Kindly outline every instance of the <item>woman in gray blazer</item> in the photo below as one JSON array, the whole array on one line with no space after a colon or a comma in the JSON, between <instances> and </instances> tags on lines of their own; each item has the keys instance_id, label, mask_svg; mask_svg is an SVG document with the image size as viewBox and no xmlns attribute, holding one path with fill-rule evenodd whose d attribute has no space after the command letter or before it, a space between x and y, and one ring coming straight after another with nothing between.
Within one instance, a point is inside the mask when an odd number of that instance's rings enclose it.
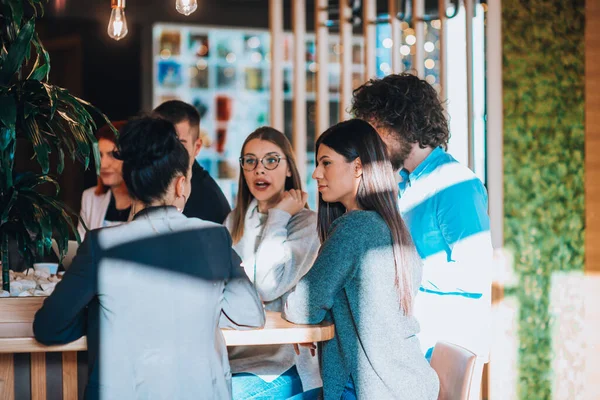
<instances>
[{"instance_id":1,"label":"woman in gray blazer","mask_svg":"<svg viewBox=\"0 0 600 400\"><path fill-rule=\"evenodd\" d=\"M264 326L265 316L260 299L240 265L241 261L231 247L231 237L224 226L193 218L188 219L181 212L190 193L190 165L187 152L177 138L173 125L164 120L145 117L128 123L123 129L119 141L120 157L123 161L123 175L129 192L132 196L135 215L132 222L89 232L70 268L35 317L34 332L37 340L48 345L67 343L87 334L88 343L89 379L85 394L86 399L231 399L231 377L225 343L219 327L258 328Z\"/></svg>"}]
</instances>

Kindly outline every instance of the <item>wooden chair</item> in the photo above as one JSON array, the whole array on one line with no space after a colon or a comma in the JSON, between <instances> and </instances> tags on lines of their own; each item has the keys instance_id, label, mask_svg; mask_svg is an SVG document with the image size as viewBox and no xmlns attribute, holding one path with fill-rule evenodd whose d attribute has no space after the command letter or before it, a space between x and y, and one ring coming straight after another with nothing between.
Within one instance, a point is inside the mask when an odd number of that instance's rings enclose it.
<instances>
[{"instance_id":1,"label":"wooden chair","mask_svg":"<svg viewBox=\"0 0 600 400\"><path fill-rule=\"evenodd\" d=\"M440 392L437 400L480 400L481 383L484 363L472 352L459 346L445 342L438 342L434 349L431 360L431 365L438 375L440 383Z\"/></svg>"}]
</instances>

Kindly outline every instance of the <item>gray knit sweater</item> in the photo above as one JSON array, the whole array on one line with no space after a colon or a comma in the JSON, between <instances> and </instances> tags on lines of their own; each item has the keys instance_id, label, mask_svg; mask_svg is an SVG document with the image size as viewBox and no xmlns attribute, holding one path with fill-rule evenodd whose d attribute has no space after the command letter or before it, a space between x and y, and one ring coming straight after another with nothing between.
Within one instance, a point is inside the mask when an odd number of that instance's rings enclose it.
<instances>
[{"instance_id":1,"label":"gray knit sweater","mask_svg":"<svg viewBox=\"0 0 600 400\"><path fill-rule=\"evenodd\" d=\"M386 399L437 400L439 388L438 376L425 359L416 336L420 328L414 317L404 315L399 306L398 296L394 285L395 275L391 233L385 221L375 211L352 211L337 219L331 226L329 238L322 246L315 264L287 299L283 314L291 322L303 324L317 324L327 318L334 320L336 333L334 339L324 343L322 371L325 399L339 399L347 380L352 376L359 399ZM415 295L419 288L422 272L421 268L412 272Z\"/></svg>"}]
</instances>

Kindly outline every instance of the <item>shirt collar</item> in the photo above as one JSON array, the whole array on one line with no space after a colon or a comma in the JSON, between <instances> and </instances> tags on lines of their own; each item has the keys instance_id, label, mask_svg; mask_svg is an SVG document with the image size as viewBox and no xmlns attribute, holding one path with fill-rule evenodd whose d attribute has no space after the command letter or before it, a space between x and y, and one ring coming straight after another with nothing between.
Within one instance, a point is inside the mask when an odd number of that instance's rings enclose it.
<instances>
[{"instance_id":1,"label":"shirt collar","mask_svg":"<svg viewBox=\"0 0 600 400\"><path fill-rule=\"evenodd\" d=\"M251 219L259 215L258 207L258 201L254 198L249 204L247 213L248 219Z\"/></svg>"},{"instance_id":2,"label":"shirt collar","mask_svg":"<svg viewBox=\"0 0 600 400\"><path fill-rule=\"evenodd\" d=\"M176 207L172 206L153 206L145 208L134 215L133 220L137 220L144 216L151 219L164 219L177 218L186 217L178 211Z\"/></svg>"},{"instance_id":3,"label":"shirt collar","mask_svg":"<svg viewBox=\"0 0 600 400\"><path fill-rule=\"evenodd\" d=\"M404 168L400 171L400 175L403 181L412 181L419 178L423 173L429 169L428 167L435 163L441 157L445 154L445 150L441 147L437 147L418 165L412 173L410 173Z\"/></svg>"}]
</instances>

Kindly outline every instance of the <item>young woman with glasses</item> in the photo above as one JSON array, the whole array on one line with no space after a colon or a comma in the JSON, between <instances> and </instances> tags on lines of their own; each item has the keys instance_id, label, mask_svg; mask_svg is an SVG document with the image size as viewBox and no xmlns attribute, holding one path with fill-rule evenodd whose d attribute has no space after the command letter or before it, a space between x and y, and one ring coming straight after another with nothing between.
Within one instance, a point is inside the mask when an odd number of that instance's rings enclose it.
<instances>
[{"instance_id":1,"label":"young woman with glasses","mask_svg":"<svg viewBox=\"0 0 600 400\"><path fill-rule=\"evenodd\" d=\"M284 297L307 272L315 259L319 245L316 224L316 213L309 210L306 204L307 194L302 191L302 185L290 143L283 133L269 127L261 127L248 136L241 148L239 190L235 208L225 222L232 235L235 250L241 257L247 274L256 287L265 305L265 310L281 312ZM321 383L317 360L306 348L301 348L300 356L296 354L292 345L274 345L270 346L236 347L228 349L233 376L233 399L258 398L288 398L309 390L319 388Z\"/></svg>"}]
</instances>

